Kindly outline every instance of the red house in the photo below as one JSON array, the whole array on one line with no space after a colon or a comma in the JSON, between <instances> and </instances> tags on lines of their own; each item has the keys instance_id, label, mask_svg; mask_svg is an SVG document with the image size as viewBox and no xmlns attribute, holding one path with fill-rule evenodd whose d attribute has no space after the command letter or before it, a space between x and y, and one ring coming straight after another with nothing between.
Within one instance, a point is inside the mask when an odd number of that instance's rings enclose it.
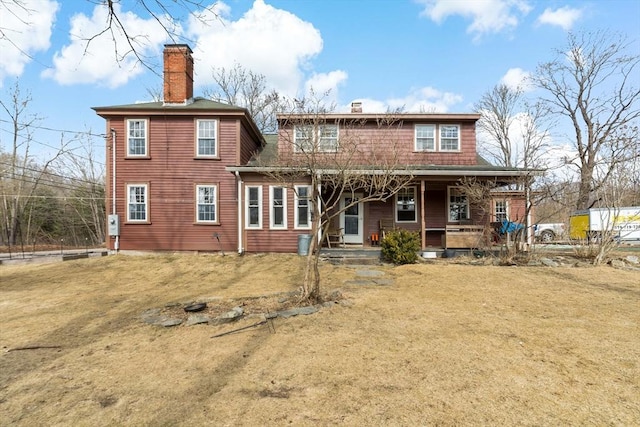
<instances>
[{"instance_id":1,"label":"red house","mask_svg":"<svg viewBox=\"0 0 640 427\"><path fill-rule=\"evenodd\" d=\"M279 134L262 136L246 109L193 97L193 58L187 45L166 45L164 53L164 101L93 108L105 120L108 132L107 157L112 162L108 170L109 248L127 250L227 251L250 252L296 252L299 235L311 233L310 179L299 173L295 181L285 183L274 179L270 172L269 159L294 159L314 141L319 157L344 156L345 147L356 147L349 159L359 168L383 169L392 157L396 167L393 173L411 176L411 182L387 200L359 204L358 197L366 192L366 186L338 195L340 204L353 203L331 226L340 231L341 243L357 246L374 245L386 228L403 228L421 232L423 247L473 247L486 220L471 208L458 183L464 177L474 177L504 185L515 182L528 174L525 170L492 166L477 155L475 125L480 116L476 114L396 114L391 125L381 126L384 115L363 113L359 104L354 102L351 113L323 114L320 127L316 117L303 114L283 114L278 116ZM326 170L323 177L338 172Z\"/></svg>"}]
</instances>

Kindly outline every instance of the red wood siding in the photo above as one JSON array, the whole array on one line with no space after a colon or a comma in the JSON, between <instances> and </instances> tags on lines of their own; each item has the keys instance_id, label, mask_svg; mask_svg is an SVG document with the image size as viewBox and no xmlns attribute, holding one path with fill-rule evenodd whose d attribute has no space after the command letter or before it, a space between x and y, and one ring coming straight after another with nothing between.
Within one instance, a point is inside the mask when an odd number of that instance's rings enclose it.
<instances>
[{"instance_id":1,"label":"red wood siding","mask_svg":"<svg viewBox=\"0 0 640 427\"><path fill-rule=\"evenodd\" d=\"M219 118L218 137L218 147L219 159L195 159L195 117L149 116L149 159L125 159L126 141L126 116L110 117L107 123L107 129L114 128L117 134L117 180L116 184L117 198L117 211L121 219L120 250L164 250L233 251L237 249L237 206L236 183L234 175L224 170L225 166L236 162L238 142L238 120ZM149 183L148 196L149 203L148 224L135 224L126 222L126 183ZM211 184L218 186L217 210L219 222L215 225L196 224L196 184ZM107 205L111 208L111 153L108 148L108 178ZM214 116L199 116L199 118L218 118ZM109 247L113 248L113 239L109 239ZM214 232L220 237L220 243L214 236Z\"/></svg>"},{"instance_id":2,"label":"red wood siding","mask_svg":"<svg viewBox=\"0 0 640 427\"><path fill-rule=\"evenodd\" d=\"M357 148L358 156L360 164L370 164L379 163L381 159L392 159L396 164L405 165L477 165L475 121L443 121L431 122L426 120L418 122L404 122L391 127L379 126L371 122L364 124L351 125L343 123L339 123L339 140L342 148L341 153L352 152ZM460 125L460 152L415 152L415 123L420 124L435 124L437 133L438 125L453 124ZM293 151L293 126L280 128L278 147L280 158L296 157ZM327 158L332 158L334 154L328 154Z\"/></svg>"},{"instance_id":3,"label":"red wood siding","mask_svg":"<svg viewBox=\"0 0 640 427\"><path fill-rule=\"evenodd\" d=\"M295 203L295 194L293 188L287 188L287 209L286 211L287 229L270 229L270 210L269 189L270 185L277 186L286 186L285 184L274 182L267 177L255 174L252 174L247 176L243 176L243 202L244 202L245 187L250 186L262 186L262 229L256 229L244 228L245 237L244 246L245 252L275 252L292 253L297 252L298 236L302 234L311 234L311 229L295 229L295 219L294 215ZM246 208L243 203L242 217L244 218ZM308 183L300 182L295 185L308 185Z\"/></svg>"}]
</instances>

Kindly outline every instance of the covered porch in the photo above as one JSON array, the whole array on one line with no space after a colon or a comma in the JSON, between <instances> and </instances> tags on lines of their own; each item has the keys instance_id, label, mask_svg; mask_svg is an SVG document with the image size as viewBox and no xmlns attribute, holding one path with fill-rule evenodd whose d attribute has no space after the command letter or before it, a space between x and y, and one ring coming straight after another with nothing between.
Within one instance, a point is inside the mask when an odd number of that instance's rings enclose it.
<instances>
[{"instance_id":1,"label":"covered porch","mask_svg":"<svg viewBox=\"0 0 640 427\"><path fill-rule=\"evenodd\" d=\"M355 203L346 209L329 224L329 231L322 246L329 248L376 248L387 233L398 228L419 233L423 250L441 251L447 248L459 250L488 247L494 242L490 225L498 220L495 212L482 212L472 206L460 186L460 180L465 176L471 176L493 182L498 186L504 186L521 180L524 174L522 170L490 167L483 170L476 167L473 173L464 174L459 170L453 170L448 174L438 171L415 171L416 176L411 183L396 194L383 201L356 202L363 194L356 191L340 195L340 208ZM530 218L521 218L522 223L531 223Z\"/></svg>"}]
</instances>

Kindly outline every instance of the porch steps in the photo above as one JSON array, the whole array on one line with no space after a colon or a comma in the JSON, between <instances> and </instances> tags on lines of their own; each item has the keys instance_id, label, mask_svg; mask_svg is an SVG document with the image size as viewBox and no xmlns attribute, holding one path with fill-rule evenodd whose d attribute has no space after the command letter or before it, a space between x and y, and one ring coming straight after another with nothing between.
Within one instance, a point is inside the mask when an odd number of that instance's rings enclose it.
<instances>
[{"instance_id":1,"label":"porch steps","mask_svg":"<svg viewBox=\"0 0 640 427\"><path fill-rule=\"evenodd\" d=\"M320 254L321 259L325 260L333 264L350 265L378 265L382 264L381 255L381 250L376 248L364 248L358 247L356 248L322 248Z\"/></svg>"}]
</instances>

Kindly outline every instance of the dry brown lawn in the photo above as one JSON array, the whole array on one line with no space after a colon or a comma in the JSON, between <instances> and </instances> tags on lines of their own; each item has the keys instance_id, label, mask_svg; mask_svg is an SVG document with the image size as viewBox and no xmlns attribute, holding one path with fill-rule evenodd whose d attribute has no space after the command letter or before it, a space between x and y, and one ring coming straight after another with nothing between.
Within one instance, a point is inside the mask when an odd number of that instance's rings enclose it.
<instances>
[{"instance_id":1,"label":"dry brown lawn","mask_svg":"<svg viewBox=\"0 0 640 427\"><path fill-rule=\"evenodd\" d=\"M302 257L288 255L236 256L157 255L153 256L111 256L44 265L0 266L0 425L70 425L79 426L136 425L544 425L640 425L640 273L609 268L568 268L472 266L442 263L374 267L394 282L392 286L354 285L358 268L323 264L324 289L340 289L346 300L313 315L273 320L274 330L265 325L217 338L211 335L256 321L248 318L233 326L196 325L165 328L142 323L141 312L173 302L238 300L296 290L301 277Z\"/></svg>"}]
</instances>

